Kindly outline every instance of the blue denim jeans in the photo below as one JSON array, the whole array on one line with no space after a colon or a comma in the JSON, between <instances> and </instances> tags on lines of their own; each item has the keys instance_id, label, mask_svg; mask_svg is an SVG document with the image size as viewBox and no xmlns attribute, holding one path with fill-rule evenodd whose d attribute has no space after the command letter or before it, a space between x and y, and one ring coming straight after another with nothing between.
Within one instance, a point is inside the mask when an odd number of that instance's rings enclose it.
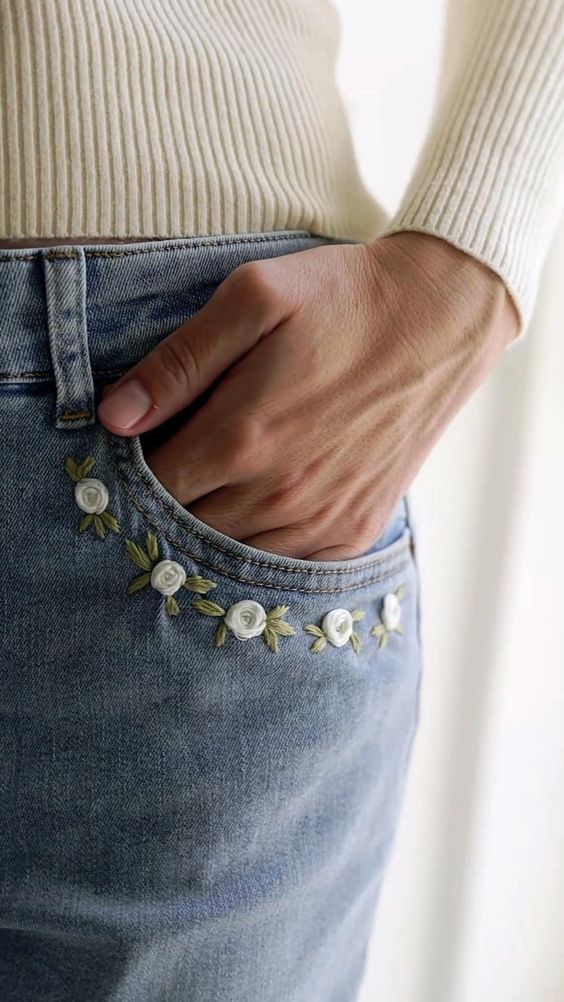
<instances>
[{"instance_id":1,"label":"blue denim jeans","mask_svg":"<svg viewBox=\"0 0 564 1002\"><path fill-rule=\"evenodd\" d=\"M231 270L246 261L302 251L335 241L296 230L260 234L0 251L0 463L2 519L0 745L0 998L5 1002L349 1002L357 997L371 925L396 826L418 715L420 674L419 587L409 500L402 497L380 538L360 557L335 562L295 559L251 547L205 524L171 496L147 466L141 439L112 436L95 420L99 392L199 309Z\"/></svg>"}]
</instances>

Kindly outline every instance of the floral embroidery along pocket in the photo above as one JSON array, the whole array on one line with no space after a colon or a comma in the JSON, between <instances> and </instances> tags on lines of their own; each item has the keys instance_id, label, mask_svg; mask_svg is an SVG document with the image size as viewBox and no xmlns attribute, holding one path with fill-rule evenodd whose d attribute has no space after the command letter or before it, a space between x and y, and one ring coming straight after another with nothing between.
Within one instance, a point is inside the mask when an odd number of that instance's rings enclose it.
<instances>
[{"instance_id":1,"label":"floral embroidery along pocket","mask_svg":"<svg viewBox=\"0 0 564 1002\"><path fill-rule=\"evenodd\" d=\"M350 643L357 655L361 649L361 639L354 627L355 622L364 619L366 611L358 608L351 611L345 608L338 608L325 613L320 626L310 623L303 626L303 630L316 638L309 648L312 653L320 653L328 643L338 648ZM370 628L369 634L379 639L378 649L384 648L392 631L403 635L401 620L402 614L401 599L406 595L406 586L400 585L398 589L385 595L382 601L378 622Z\"/></svg>"},{"instance_id":2,"label":"floral embroidery along pocket","mask_svg":"<svg viewBox=\"0 0 564 1002\"><path fill-rule=\"evenodd\" d=\"M278 651L278 636L295 636L296 630L282 618L290 607L286 605L277 605L267 612L261 604L251 599L239 601L225 609L214 602L199 598L193 602L194 609L205 615L220 618L214 639L216 646L223 646L229 630L238 640L245 641L260 635L268 647L274 652Z\"/></svg>"},{"instance_id":3,"label":"floral embroidery along pocket","mask_svg":"<svg viewBox=\"0 0 564 1002\"><path fill-rule=\"evenodd\" d=\"M218 622L212 640L216 647L223 647L229 635L242 642L260 637L274 654L279 650L279 638L296 636L297 630L284 618L291 608L287 605L278 605L267 610L256 600L249 598L235 602L226 608L209 598L199 597L190 603L196 612ZM177 616L181 610L175 595L182 589L203 596L219 586L215 582L200 576L188 576L181 564L171 559L160 559L158 542L154 533L147 531L144 546L130 539L125 540L125 548L130 560L143 572L129 582L127 589L128 595L134 595L149 585L165 599L165 610L169 616ZM357 655L361 649L361 638L354 628L355 623L364 619L367 610L357 608L351 611L345 608L335 608L325 613L319 626L313 623L304 624L302 630L315 638L309 649L312 653L319 653L329 644L337 649L349 644ZM395 591L385 595L382 601L378 622L369 630L369 634L379 639L378 648L386 646L391 632L403 634L401 600L406 594L406 587L402 585Z\"/></svg>"},{"instance_id":4,"label":"floral embroidery along pocket","mask_svg":"<svg viewBox=\"0 0 564 1002\"><path fill-rule=\"evenodd\" d=\"M127 556L140 572L125 585L127 593L132 596L149 587L164 599L164 607L168 616L177 618L182 608L177 597L182 590L198 595L187 608L216 622L216 627L210 636L215 647L224 647L229 637L242 642L260 638L274 654L279 650L280 639L296 637L303 632L315 638L309 646L310 653L319 654L329 645L338 649L350 645L355 653L359 655L362 645L359 624L363 621L364 632L377 640L377 649L381 650L388 644L393 634L402 635L402 600L407 592L403 583L395 591L386 593L381 600L376 622L369 622L366 609L337 607L326 611L317 623L311 622L293 625L286 618L291 612L290 605L276 605L269 609L250 596L226 606L205 596L218 587L218 583L200 575L189 576L183 565L174 560L161 558L157 535L147 530L143 544L127 537L124 544ZM119 533L122 527L108 509L110 492L101 480L89 476L95 465L94 457L89 456L78 462L67 455L64 462L65 470L74 483L75 503L84 514L77 527L81 533L92 526L98 538L104 539L108 532Z\"/></svg>"},{"instance_id":5,"label":"floral embroidery along pocket","mask_svg":"<svg viewBox=\"0 0 564 1002\"><path fill-rule=\"evenodd\" d=\"M74 492L76 504L84 514L79 524L79 532L83 532L92 526L98 538L104 539L108 530L115 533L120 533L120 525L108 509L109 493L105 484L101 480L88 476L95 464L95 459L90 456L78 463L70 456L66 456L64 464L64 468L75 485Z\"/></svg>"},{"instance_id":6,"label":"floral embroidery along pocket","mask_svg":"<svg viewBox=\"0 0 564 1002\"><path fill-rule=\"evenodd\" d=\"M355 653L359 653L361 646L360 636L354 631L354 622L364 618L365 610L357 609L350 611L344 608L338 608L330 611L324 616L320 627L313 624L304 625L304 631L316 637L309 650L315 653L322 651L328 642L335 647L341 647L350 641Z\"/></svg>"},{"instance_id":7,"label":"floral embroidery along pocket","mask_svg":"<svg viewBox=\"0 0 564 1002\"><path fill-rule=\"evenodd\" d=\"M165 609L169 616L177 616L181 610L174 595L182 589L200 594L205 594L217 586L215 582L200 576L188 577L184 568L178 562L168 559L160 560L158 543L155 534L149 531L146 533L145 548L130 539L125 540L126 552L130 559L143 573L134 578L127 587L128 594L133 595L150 584L153 589L165 598Z\"/></svg>"},{"instance_id":8,"label":"floral embroidery along pocket","mask_svg":"<svg viewBox=\"0 0 564 1002\"><path fill-rule=\"evenodd\" d=\"M403 634L403 628L401 622L402 613L401 600L406 595L406 588L402 584L395 592L386 594L383 600L380 615L380 621L370 629L370 634L379 638L379 648L384 648L388 642L391 632L395 632L399 634Z\"/></svg>"}]
</instances>

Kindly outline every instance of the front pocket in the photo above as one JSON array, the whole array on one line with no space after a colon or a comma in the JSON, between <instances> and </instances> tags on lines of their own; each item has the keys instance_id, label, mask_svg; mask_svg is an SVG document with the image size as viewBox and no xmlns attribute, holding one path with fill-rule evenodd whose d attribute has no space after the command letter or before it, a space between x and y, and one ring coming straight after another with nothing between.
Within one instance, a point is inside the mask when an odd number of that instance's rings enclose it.
<instances>
[{"instance_id":1,"label":"front pocket","mask_svg":"<svg viewBox=\"0 0 564 1002\"><path fill-rule=\"evenodd\" d=\"M143 518L147 528L159 533L172 548L215 573L267 588L297 591L348 591L381 580L412 559L411 549L412 537L405 498L398 504L382 534L363 555L345 560L324 561L308 560L278 554L258 549L231 537L202 521L179 503L157 479L146 462L139 436L121 437L105 432L108 437L118 483L124 501Z\"/></svg>"},{"instance_id":2,"label":"front pocket","mask_svg":"<svg viewBox=\"0 0 564 1002\"><path fill-rule=\"evenodd\" d=\"M338 561L307 561L261 551L226 535L198 519L167 492L146 464L139 437L119 438L103 430L106 467L121 531L119 556L112 568L119 581L114 610L120 618L120 631L130 638L141 661L148 656L159 672L189 674L191 698L197 693L213 694L215 713L230 701L245 718L249 699L282 721L291 743L295 715L309 721L322 747L336 719L348 743L362 722L383 734L412 724L420 662L417 628L418 584L408 506L401 504L373 549L360 557ZM166 590L170 581L174 593L172 602Z\"/></svg>"}]
</instances>

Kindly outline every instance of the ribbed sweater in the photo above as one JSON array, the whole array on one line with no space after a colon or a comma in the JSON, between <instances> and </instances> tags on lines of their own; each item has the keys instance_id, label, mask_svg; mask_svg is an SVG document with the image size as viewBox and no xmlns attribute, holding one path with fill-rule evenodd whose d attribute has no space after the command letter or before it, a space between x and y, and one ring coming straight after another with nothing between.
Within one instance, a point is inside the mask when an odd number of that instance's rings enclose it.
<instances>
[{"instance_id":1,"label":"ribbed sweater","mask_svg":"<svg viewBox=\"0 0 564 1002\"><path fill-rule=\"evenodd\" d=\"M453 0L447 23L444 70L433 121L408 189L396 214L389 221L362 181L335 72L342 26L330 0L0 0L0 239L47 237L165 237L303 229L317 234L365 240L403 230L418 230L442 237L489 265L506 283L526 327L534 302L539 275L564 198L564 0Z\"/></svg>"}]
</instances>

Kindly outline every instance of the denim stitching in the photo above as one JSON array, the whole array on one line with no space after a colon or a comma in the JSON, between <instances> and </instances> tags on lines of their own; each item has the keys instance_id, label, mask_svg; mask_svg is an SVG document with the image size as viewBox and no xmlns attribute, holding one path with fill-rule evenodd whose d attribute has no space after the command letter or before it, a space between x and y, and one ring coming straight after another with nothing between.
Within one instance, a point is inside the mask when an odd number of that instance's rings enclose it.
<instances>
[{"instance_id":1,"label":"denim stitching","mask_svg":"<svg viewBox=\"0 0 564 1002\"><path fill-rule=\"evenodd\" d=\"M52 376L53 374L51 370L42 370L44 371L36 370L38 371L14 372L0 372L0 379L11 378L22 378L45 377Z\"/></svg>"},{"instance_id":2,"label":"denim stitching","mask_svg":"<svg viewBox=\"0 0 564 1002\"><path fill-rule=\"evenodd\" d=\"M188 528L168 502L158 496L152 485L142 471L136 470L137 474L157 502L168 511L173 520L192 535L203 540L208 544L221 551L246 563L256 564L262 567L269 567L279 571L282 570L294 573L319 574L324 574L326 570L320 570L316 568L302 568L297 565L281 568L277 563L259 560L251 557L244 557L229 550L218 543L213 543L206 534L194 528ZM383 565L394 560L395 556L377 556L365 566L368 569L374 566ZM358 572L358 568L344 568L336 573L343 574L350 574ZM118 476L126 486L127 481L114 460L114 465ZM127 492L133 497L131 486ZM407 539L404 548L408 548L409 543Z\"/></svg>"},{"instance_id":3,"label":"denim stitching","mask_svg":"<svg viewBox=\"0 0 564 1002\"><path fill-rule=\"evenodd\" d=\"M20 255L19 254L17 258L10 256L11 257L0 255L0 262L5 263L16 263L23 260L27 260L32 261L37 259L40 253L38 252L34 254L24 255Z\"/></svg>"},{"instance_id":4,"label":"denim stitching","mask_svg":"<svg viewBox=\"0 0 564 1002\"><path fill-rule=\"evenodd\" d=\"M11 378L17 378L21 379L28 378L41 377L45 378L54 376L52 370L38 370L34 371L26 371L20 372L14 371L0 372L0 380ZM97 376L120 375L124 371L123 367L111 369L92 369L92 375Z\"/></svg>"},{"instance_id":5,"label":"denim stitching","mask_svg":"<svg viewBox=\"0 0 564 1002\"><path fill-rule=\"evenodd\" d=\"M61 415L60 410L62 406L61 396L65 401L72 399L71 382L66 362L62 364L59 352L57 352L57 369L53 373L56 386L55 399L56 419L71 423L92 418L92 413L89 408L81 411L70 411L67 406ZM55 314L55 323L56 342L58 346L63 343L61 310L62 298L60 274L56 273L53 285L53 307ZM63 257L77 259L79 255L75 252L59 255ZM52 259L53 255L46 255L47 259Z\"/></svg>"},{"instance_id":6,"label":"denim stitching","mask_svg":"<svg viewBox=\"0 0 564 1002\"><path fill-rule=\"evenodd\" d=\"M146 519L173 547L189 556L195 562L211 568L225 577L266 588L273 588L283 591L294 591L300 593L339 593L351 590L357 590L367 585L386 580L410 564L407 560L389 567L384 573L360 581L348 587L326 588L313 588L289 586L255 580L225 570L222 566L209 561L195 554L190 550L166 534L159 523L145 509L131 491L126 481L116 467L117 476L121 481L128 496L136 508ZM301 568L281 568L275 564L244 558L236 554L232 554L218 545L211 542L205 535L201 534L201 538L209 545L217 548L247 563L255 563L260 566L273 567L281 573L287 570L294 573L299 573ZM324 571L303 569L302 573L319 574ZM381 559L380 564L393 561L394 557L390 557ZM401 556L408 548L407 543L396 556ZM335 572L339 574L352 573L354 569ZM188 532L198 536L196 532L183 526Z\"/></svg>"},{"instance_id":7,"label":"denim stitching","mask_svg":"<svg viewBox=\"0 0 564 1002\"><path fill-rule=\"evenodd\" d=\"M58 419L70 422L71 421L81 420L92 416L92 412L89 410L84 410L82 411L75 412L71 412L65 411L61 416L60 414Z\"/></svg>"},{"instance_id":8,"label":"denim stitching","mask_svg":"<svg viewBox=\"0 0 564 1002\"><path fill-rule=\"evenodd\" d=\"M236 236L222 239L201 237L194 237L186 241L175 242L174 246L159 246L144 248L130 249L130 244L126 245L128 249L117 248L109 251L84 250L87 257L106 257L127 256L163 252L171 252L181 249L203 246L220 247L238 244L253 244L277 242L292 239L334 239L320 234L313 234L308 231L300 230L295 231L290 230L279 233L268 233L250 236ZM15 257L0 254L0 263L15 263L22 260L36 260L43 248L32 254ZM54 251L47 255L50 259L76 257L78 252L64 251ZM177 241L179 238L170 237L164 239ZM60 238L63 243L65 238ZM148 236L147 241L152 239Z\"/></svg>"},{"instance_id":9,"label":"denim stitching","mask_svg":"<svg viewBox=\"0 0 564 1002\"><path fill-rule=\"evenodd\" d=\"M55 410L56 418L58 419L61 406L61 396L63 396L65 401L71 397L67 367L66 364L61 366L60 352L55 350L52 362L54 368L55 388ZM60 276L59 269L55 269L53 272L54 281L52 282L53 300L53 307L55 314L55 341L58 346L62 342L61 333L60 286ZM53 350L50 343L50 351ZM68 414L68 408L64 410ZM48 288L45 293L48 295ZM47 324L49 328L49 320Z\"/></svg>"}]
</instances>

